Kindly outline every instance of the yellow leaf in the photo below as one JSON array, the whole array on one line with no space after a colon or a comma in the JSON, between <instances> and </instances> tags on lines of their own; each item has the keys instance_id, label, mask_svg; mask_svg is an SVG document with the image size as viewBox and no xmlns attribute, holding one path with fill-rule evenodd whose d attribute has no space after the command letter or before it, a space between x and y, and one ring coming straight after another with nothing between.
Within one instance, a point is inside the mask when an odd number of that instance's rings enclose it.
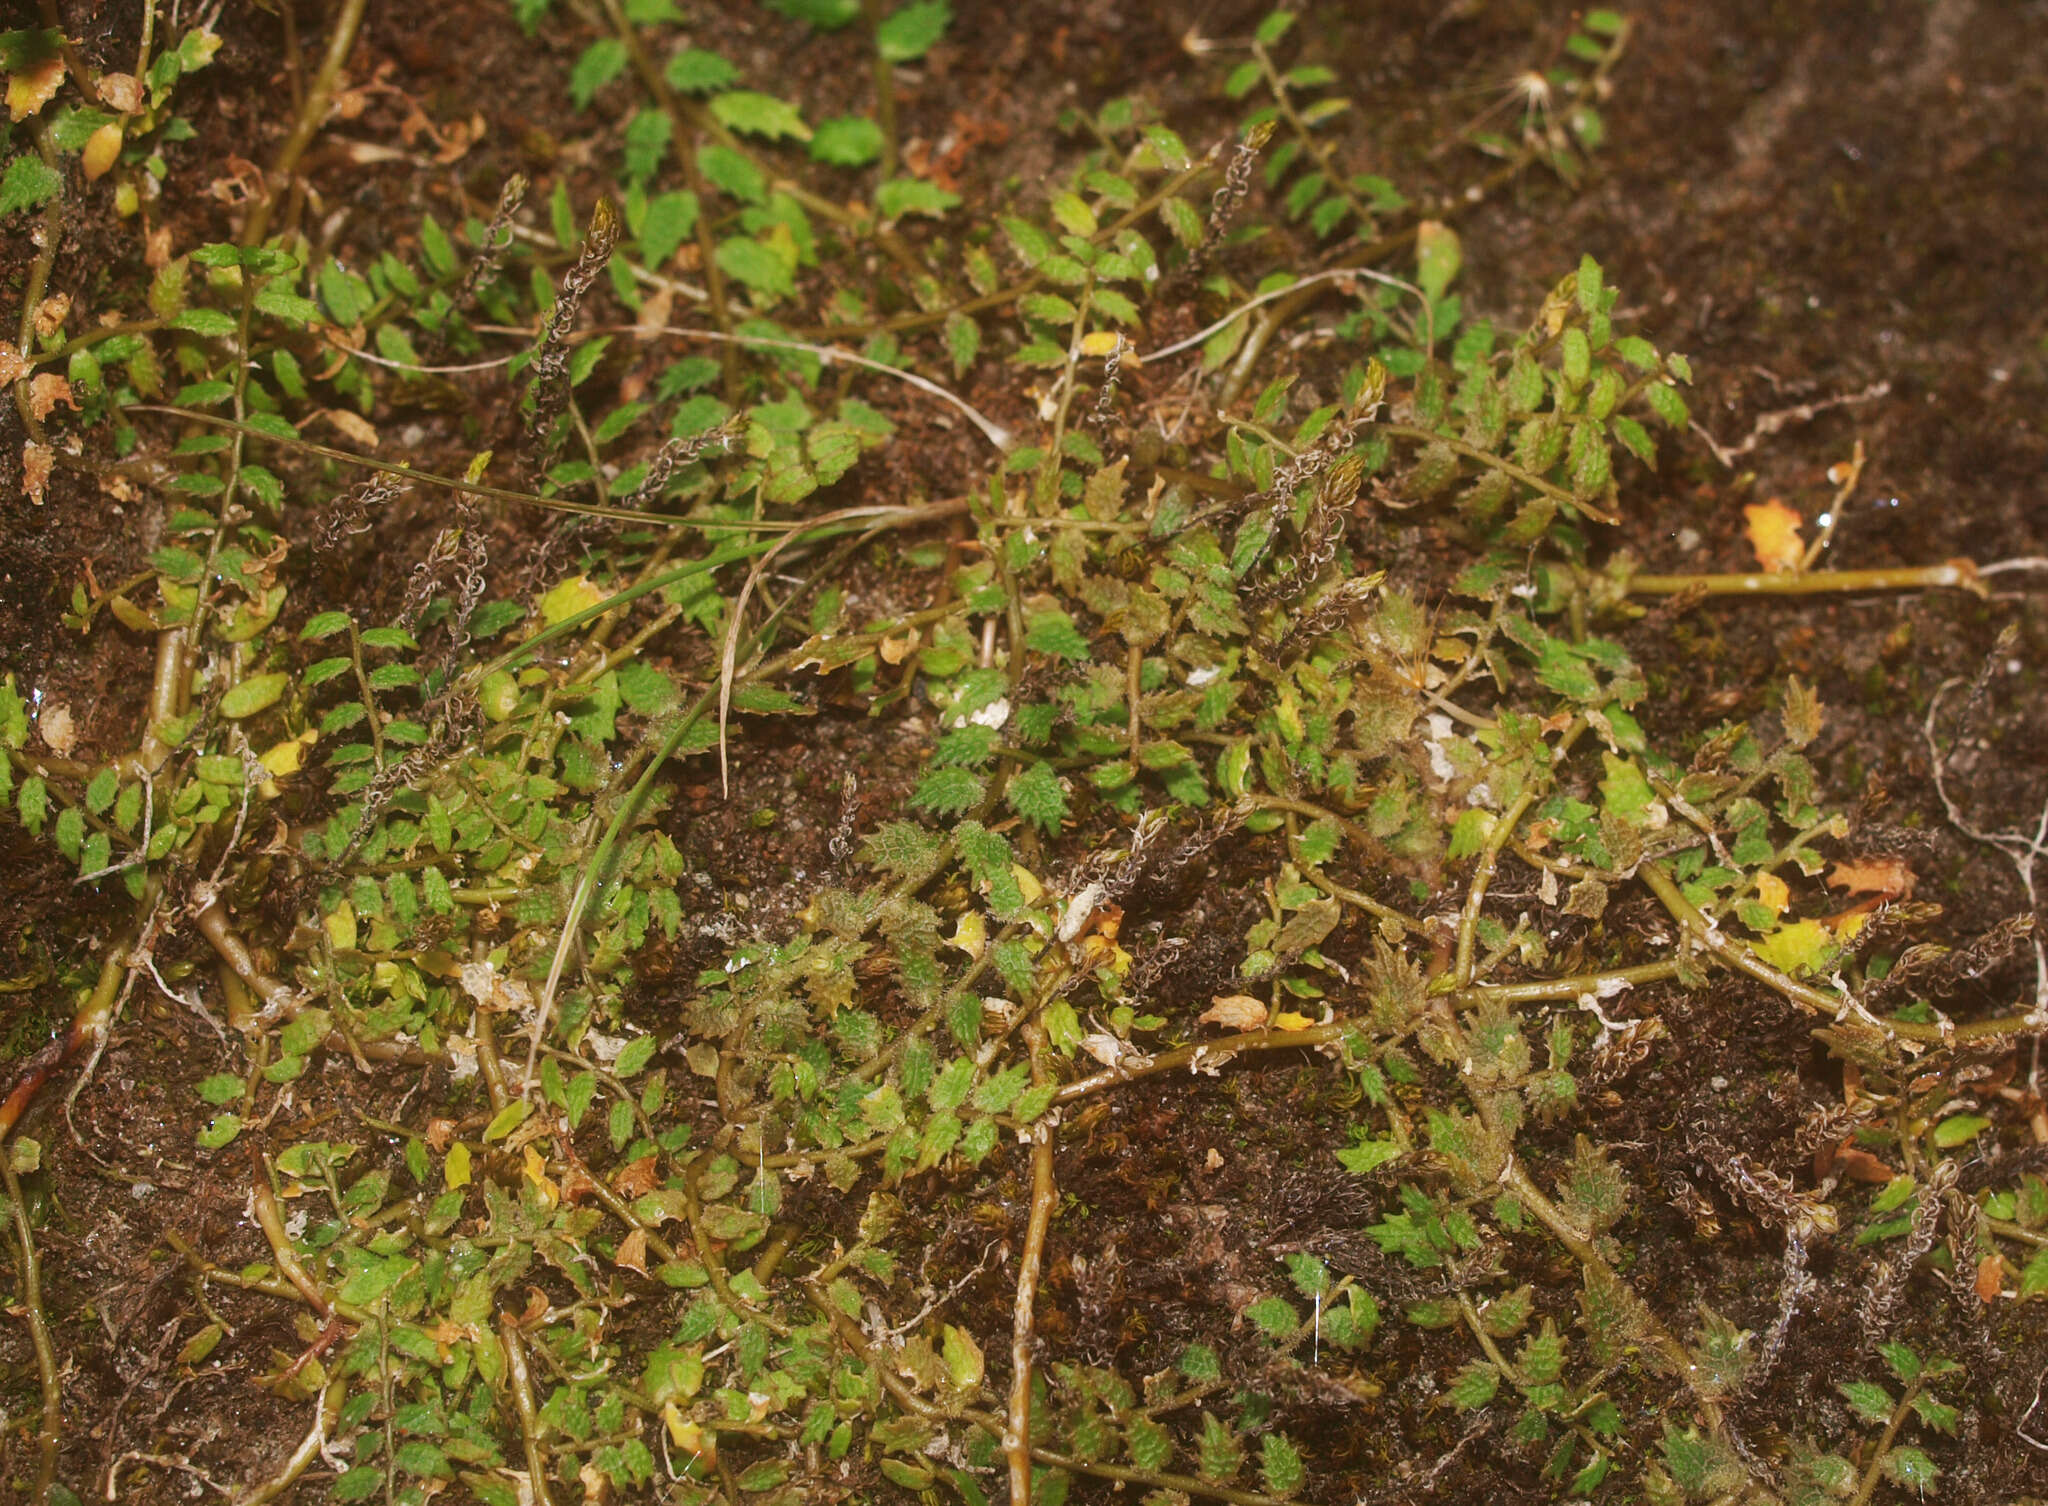
<instances>
[{"instance_id":1,"label":"yellow leaf","mask_svg":"<svg viewBox=\"0 0 2048 1506\"><path fill-rule=\"evenodd\" d=\"M961 915L949 944L976 959L980 957L985 946L987 929L985 917L979 911L967 911Z\"/></svg>"},{"instance_id":2,"label":"yellow leaf","mask_svg":"<svg viewBox=\"0 0 2048 1506\"><path fill-rule=\"evenodd\" d=\"M1273 1015L1270 1023L1274 1029L1285 1031L1302 1031L1312 1027L1315 1021L1304 1015L1296 1012L1284 1011Z\"/></svg>"},{"instance_id":3,"label":"yellow leaf","mask_svg":"<svg viewBox=\"0 0 2048 1506\"><path fill-rule=\"evenodd\" d=\"M547 1205L553 1207L559 1200L559 1190L555 1182L546 1175L546 1162L530 1142L523 1147L523 1174L535 1187Z\"/></svg>"},{"instance_id":4,"label":"yellow leaf","mask_svg":"<svg viewBox=\"0 0 2048 1506\"><path fill-rule=\"evenodd\" d=\"M358 942L358 928L351 901L344 900L325 918L324 925L331 945L338 951L351 951L356 949Z\"/></svg>"},{"instance_id":5,"label":"yellow leaf","mask_svg":"<svg viewBox=\"0 0 2048 1506\"><path fill-rule=\"evenodd\" d=\"M1088 358L1105 358L1116 352L1122 342L1122 337L1114 331L1096 331L1084 335L1081 344L1081 356Z\"/></svg>"},{"instance_id":6,"label":"yellow leaf","mask_svg":"<svg viewBox=\"0 0 2048 1506\"><path fill-rule=\"evenodd\" d=\"M467 1146L459 1141L451 1145L444 1160L444 1178L447 1189L459 1189L470 1184L471 1177L471 1155Z\"/></svg>"},{"instance_id":7,"label":"yellow leaf","mask_svg":"<svg viewBox=\"0 0 2048 1506\"><path fill-rule=\"evenodd\" d=\"M1028 905L1035 904L1044 894L1043 885L1029 870L1018 864L1012 863L1012 872L1020 887L1024 902Z\"/></svg>"},{"instance_id":8,"label":"yellow leaf","mask_svg":"<svg viewBox=\"0 0 2048 1506\"><path fill-rule=\"evenodd\" d=\"M310 729L296 737L279 742L263 753L258 761L274 776L282 777L298 772L302 766L304 755L318 739L318 733Z\"/></svg>"},{"instance_id":9,"label":"yellow leaf","mask_svg":"<svg viewBox=\"0 0 2048 1506\"><path fill-rule=\"evenodd\" d=\"M1267 1023L1268 1007L1256 997L1241 995L1215 996L1211 1008L1199 1016L1199 1023L1213 1023L1230 1030L1243 1031L1259 1029Z\"/></svg>"},{"instance_id":10,"label":"yellow leaf","mask_svg":"<svg viewBox=\"0 0 2048 1506\"><path fill-rule=\"evenodd\" d=\"M116 121L99 126L88 139L81 155L83 170L88 181L95 181L109 171L115 163L123 143L123 130L120 122Z\"/></svg>"},{"instance_id":11,"label":"yellow leaf","mask_svg":"<svg viewBox=\"0 0 2048 1506\"><path fill-rule=\"evenodd\" d=\"M1756 884L1758 901L1771 910L1773 916L1782 915L1789 902L1789 889L1785 882L1775 874L1763 873L1758 876Z\"/></svg>"},{"instance_id":12,"label":"yellow leaf","mask_svg":"<svg viewBox=\"0 0 2048 1506\"><path fill-rule=\"evenodd\" d=\"M1803 520L1800 514L1775 497L1762 504L1745 506L1746 532L1760 567L1765 573L1782 573L1798 569L1804 558L1805 547L1802 537Z\"/></svg>"},{"instance_id":13,"label":"yellow leaf","mask_svg":"<svg viewBox=\"0 0 2048 1506\"><path fill-rule=\"evenodd\" d=\"M544 622L551 626L598 605L606 599L609 593L591 583L587 577L579 574L556 585L542 597L540 605Z\"/></svg>"},{"instance_id":14,"label":"yellow leaf","mask_svg":"<svg viewBox=\"0 0 2048 1506\"><path fill-rule=\"evenodd\" d=\"M1820 921L1807 919L1786 926L1753 945L1753 949L1766 960L1783 971L1794 974L1822 972L1841 953L1835 933Z\"/></svg>"},{"instance_id":15,"label":"yellow leaf","mask_svg":"<svg viewBox=\"0 0 2048 1506\"><path fill-rule=\"evenodd\" d=\"M35 115L53 98L63 81L65 70L61 55L54 55L31 64L9 77L6 93L7 104L12 120L18 122Z\"/></svg>"}]
</instances>

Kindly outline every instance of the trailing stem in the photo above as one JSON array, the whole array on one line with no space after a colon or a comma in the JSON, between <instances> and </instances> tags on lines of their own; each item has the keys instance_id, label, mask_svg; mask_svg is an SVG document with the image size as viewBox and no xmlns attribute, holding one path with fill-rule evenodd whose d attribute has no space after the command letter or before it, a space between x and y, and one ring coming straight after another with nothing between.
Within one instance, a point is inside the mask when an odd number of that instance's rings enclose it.
<instances>
[{"instance_id":1,"label":"trailing stem","mask_svg":"<svg viewBox=\"0 0 2048 1506\"><path fill-rule=\"evenodd\" d=\"M11 1154L0 1148L0 1184L4 1184L16 1237L18 1272L21 1283L21 1299L36 1359L42 1398L42 1415L37 1437L39 1457L35 1483L30 1499L38 1504L45 1500L55 1479L63 1427L62 1395L55 1353L43 1305L40 1269L27 1208Z\"/></svg>"},{"instance_id":2,"label":"trailing stem","mask_svg":"<svg viewBox=\"0 0 2048 1506\"><path fill-rule=\"evenodd\" d=\"M1031 1495L1031 1387L1035 1299L1050 1221L1056 1196L1051 1128L1042 1122L1031 1128L1032 1195L1024 1245L1020 1257L1013 1314L1012 1369L1008 1410L1002 1440L1008 1465L1009 1498L1013 1506L1029 1506ZM1042 1084L1047 1077L1044 1030L1034 1020L1023 1027L1030 1046L1034 1084Z\"/></svg>"}]
</instances>

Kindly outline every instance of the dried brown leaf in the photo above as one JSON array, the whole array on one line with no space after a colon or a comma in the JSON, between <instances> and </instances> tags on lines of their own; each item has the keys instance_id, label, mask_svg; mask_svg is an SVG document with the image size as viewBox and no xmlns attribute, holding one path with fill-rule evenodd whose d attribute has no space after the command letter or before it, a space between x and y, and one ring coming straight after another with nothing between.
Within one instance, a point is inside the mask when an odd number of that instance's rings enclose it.
<instances>
[{"instance_id":1,"label":"dried brown leaf","mask_svg":"<svg viewBox=\"0 0 2048 1506\"><path fill-rule=\"evenodd\" d=\"M1252 996L1239 994L1214 997L1211 1008L1198 1017L1200 1023L1215 1024L1225 1029L1236 1031L1248 1031L1262 1028L1268 1020L1268 1008L1263 1002Z\"/></svg>"}]
</instances>

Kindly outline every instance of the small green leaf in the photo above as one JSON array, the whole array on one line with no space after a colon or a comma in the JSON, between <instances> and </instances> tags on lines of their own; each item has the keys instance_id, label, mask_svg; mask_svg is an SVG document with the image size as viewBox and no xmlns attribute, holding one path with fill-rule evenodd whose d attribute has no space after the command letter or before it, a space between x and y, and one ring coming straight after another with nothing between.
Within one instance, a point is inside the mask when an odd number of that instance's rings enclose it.
<instances>
[{"instance_id":1,"label":"small green leaf","mask_svg":"<svg viewBox=\"0 0 2048 1506\"><path fill-rule=\"evenodd\" d=\"M613 1067L614 1075L622 1079L630 1079L644 1070L652 1059L658 1043L654 1035L636 1037L621 1051Z\"/></svg>"},{"instance_id":2,"label":"small green leaf","mask_svg":"<svg viewBox=\"0 0 2048 1506\"><path fill-rule=\"evenodd\" d=\"M809 144L809 153L814 160L837 166L863 167L879 159L885 141L880 128L872 119L862 116L840 116L821 121L815 129Z\"/></svg>"},{"instance_id":3,"label":"small green leaf","mask_svg":"<svg viewBox=\"0 0 2048 1506\"><path fill-rule=\"evenodd\" d=\"M31 152L16 156L8 165L4 175L0 177L0 217L21 210L32 209L61 196L64 181L59 173L45 164L39 156Z\"/></svg>"},{"instance_id":4,"label":"small green leaf","mask_svg":"<svg viewBox=\"0 0 2048 1506\"><path fill-rule=\"evenodd\" d=\"M1984 1130L1990 1127L1991 1121L1984 1116L1972 1114L1958 1114L1945 1119L1936 1125L1932 1134L1933 1143L1939 1148L1950 1149L1960 1146L1973 1139Z\"/></svg>"},{"instance_id":5,"label":"small green leaf","mask_svg":"<svg viewBox=\"0 0 2048 1506\"><path fill-rule=\"evenodd\" d=\"M1460 269L1462 262L1462 244L1456 232L1442 222L1425 220L1417 226L1417 281L1432 303L1439 301Z\"/></svg>"},{"instance_id":6,"label":"small green leaf","mask_svg":"<svg viewBox=\"0 0 2048 1506\"><path fill-rule=\"evenodd\" d=\"M255 714L276 703L289 683L289 675L280 672L251 676L228 690L222 697L219 708L221 716L231 719L241 719Z\"/></svg>"},{"instance_id":7,"label":"small green leaf","mask_svg":"<svg viewBox=\"0 0 2048 1506\"><path fill-rule=\"evenodd\" d=\"M682 50L670 59L664 71L665 79L671 87L683 93L706 94L729 86L739 79L738 70L724 57L703 49L693 47Z\"/></svg>"},{"instance_id":8,"label":"small green leaf","mask_svg":"<svg viewBox=\"0 0 2048 1506\"><path fill-rule=\"evenodd\" d=\"M943 0L916 0L891 14L876 30L877 50L883 59L893 64L919 60L941 39L952 19L952 8Z\"/></svg>"},{"instance_id":9,"label":"small green leaf","mask_svg":"<svg viewBox=\"0 0 2048 1506\"><path fill-rule=\"evenodd\" d=\"M1366 1175L1399 1157L1403 1153L1399 1143L1390 1138L1365 1140L1353 1146L1339 1149L1334 1154L1346 1170L1356 1175Z\"/></svg>"},{"instance_id":10,"label":"small green leaf","mask_svg":"<svg viewBox=\"0 0 2048 1506\"><path fill-rule=\"evenodd\" d=\"M532 1101L520 1098L510 1103L496 1114L486 1126L483 1137L485 1143L492 1143L505 1138L525 1120L532 1111Z\"/></svg>"},{"instance_id":11,"label":"small green leaf","mask_svg":"<svg viewBox=\"0 0 2048 1506\"><path fill-rule=\"evenodd\" d=\"M628 60L628 52L624 42L616 38L606 37L591 43L578 58L570 73L569 86L571 98L578 110L587 109L596 93L620 73Z\"/></svg>"},{"instance_id":12,"label":"small green leaf","mask_svg":"<svg viewBox=\"0 0 2048 1506\"><path fill-rule=\"evenodd\" d=\"M687 189L661 193L648 202L639 237L642 254L651 267L660 268L693 233L699 216L699 202L696 194Z\"/></svg>"},{"instance_id":13,"label":"small green leaf","mask_svg":"<svg viewBox=\"0 0 2048 1506\"><path fill-rule=\"evenodd\" d=\"M962 197L921 179L898 177L881 184L876 193L876 208L885 219L897 219L910 214L939 218L962 202Z\"/></svg>"}]
</instances>

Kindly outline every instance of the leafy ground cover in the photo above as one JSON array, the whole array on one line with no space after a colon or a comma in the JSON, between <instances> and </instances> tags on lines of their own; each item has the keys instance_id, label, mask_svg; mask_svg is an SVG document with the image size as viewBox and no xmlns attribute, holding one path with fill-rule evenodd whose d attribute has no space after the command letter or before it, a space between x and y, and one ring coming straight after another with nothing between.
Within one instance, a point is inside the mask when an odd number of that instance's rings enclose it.
<instances>
[{"instance_id":1,"label":"leafy ground cover","mask_svg":"<svg viewBox=\"0 0 2048 1506\"><path fill-rule=\"evenodd\" d=\"M517 0L417 13L347 1L259 14L63 7L0 37L10 119L0 149L10 645L0 685L10 924L0 1165L13 1255L0 1376L7 1478L30 1499L1001 1500L2017 1501L2042 1488L2048 1131L2038 1078L2048 967L2037 924L2042 322L2021 300L2039 20L1948 1L1848 33L1826 17L1480 8L1176 13L789 0L717 18L665 0ZM1861 102L1871 76L1948 114L1924 134Z\"/></svg>"}]
</instances>

